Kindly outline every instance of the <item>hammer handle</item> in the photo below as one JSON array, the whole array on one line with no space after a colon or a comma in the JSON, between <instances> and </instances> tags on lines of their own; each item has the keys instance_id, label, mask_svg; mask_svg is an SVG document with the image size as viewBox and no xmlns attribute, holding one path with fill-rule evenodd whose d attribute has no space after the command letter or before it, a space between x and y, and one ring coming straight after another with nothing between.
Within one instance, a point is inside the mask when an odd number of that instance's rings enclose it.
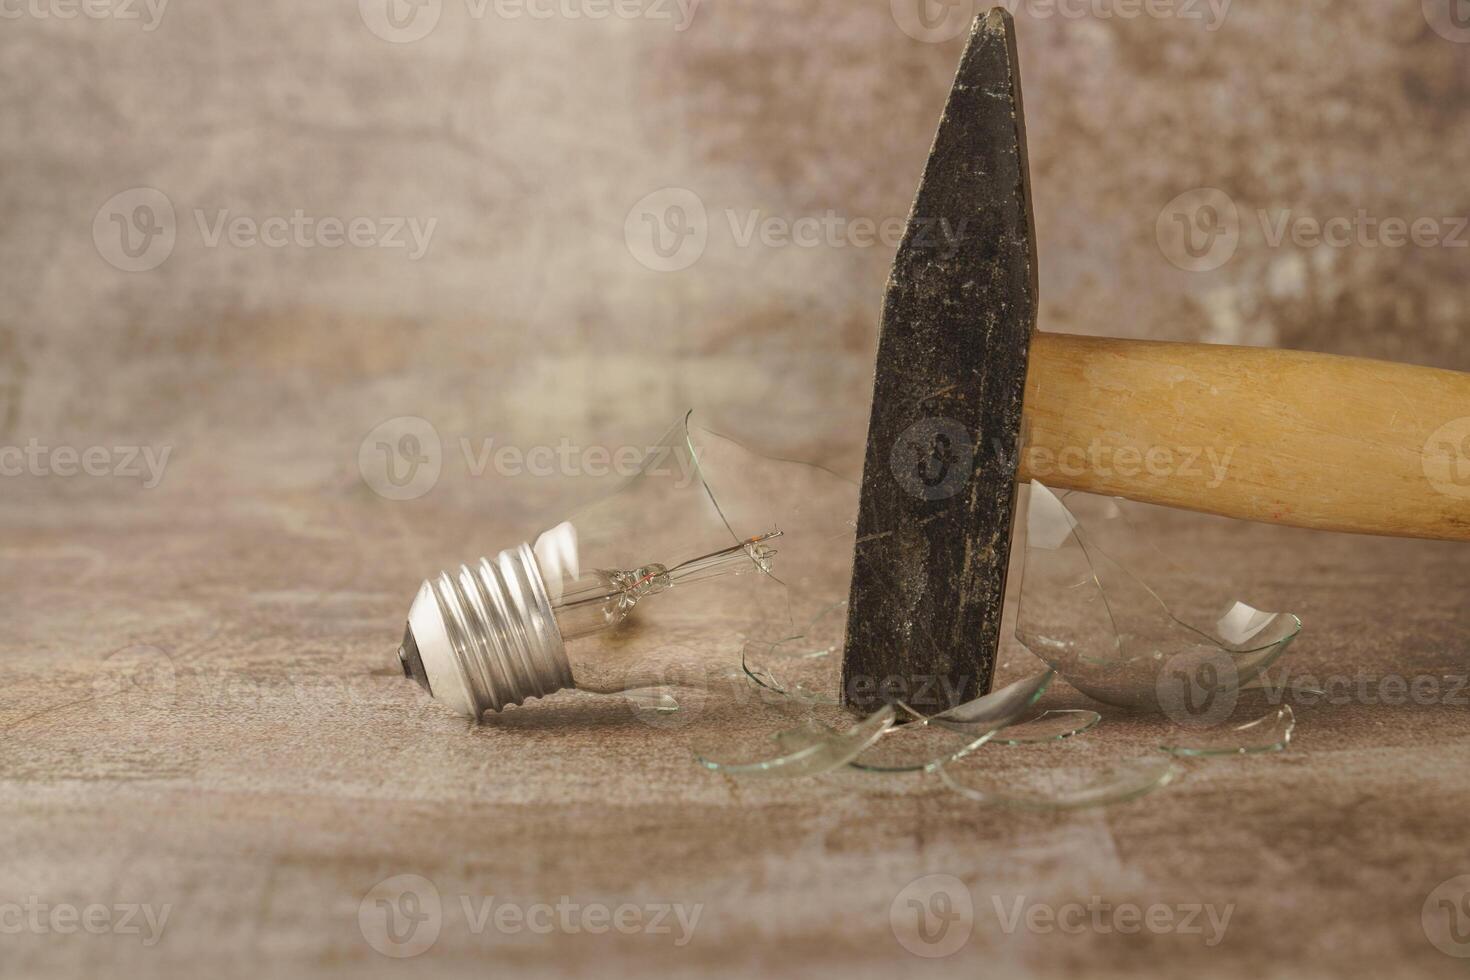
<instances>
[{"instance_id":1,"label":"hammer handle","mask_svg":"<svg viewBox=\"0 0 1470 980\"><path fill-rule=\"evenodd\" d=\"M1275 349L1110 339L1037 332L1031 344L1019 479L1249 520L1336 531L1470 541L1470 374L1357 358Z\"/></svg>"}]
</instances>

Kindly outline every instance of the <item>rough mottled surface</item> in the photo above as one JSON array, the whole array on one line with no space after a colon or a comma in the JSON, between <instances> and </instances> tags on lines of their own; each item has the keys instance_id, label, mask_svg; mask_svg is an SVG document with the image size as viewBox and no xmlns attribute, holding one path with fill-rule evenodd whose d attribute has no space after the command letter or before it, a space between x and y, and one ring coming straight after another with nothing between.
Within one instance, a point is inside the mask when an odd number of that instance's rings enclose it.
<instances>
[{"instance_id":1,"label":"rough mottled surface","mask_svg":"<svg viewBox=\"0 0 1470 980\"><path fill-rule=\"evenodd\" d=\"M156 491L80 485L30 488L0 509L7 632L0 644L0 813L9 843L0 858L0 902L172 904L163 939L150 949L132 935L5 934L8 975L258 976L264 960L280 975L374 977L414 968L443 976L483 976L487 969L531 976L701 974L1051 977L1067 971L1122 978L1152 973L1163 960L1198 977L1458 976L1460 966L1426 941L1420 917L1431 888L1470 869L1461 831L1470 796L1470 712L1462 702L1298 704L1298 739L1286 755L1192 762L1183 780L1144 800L1099 811L1041 814L980 809L928 777L839 775L798 782L729 780L698 769L689 752L709 730L764 736L777 727L749 707L689 698L690 716L645 723L621 704L558 696L469 729L398 673L392 653L419 574L465 559L467 525L487 544L521 533L524 520L431 497L405 506L373 497L343 468L319 480L300 462L215 476L188 462ZM1308 627L1287 657L1291 678L1376 677L1465 675L1464 549L1445 543L1364 539L1175 516L1158 528L1191 570L1185 587L1203 593L1219 568L1250 572L1243 594L1261 607L1297 610ZM675 948L672 936L473 932L461 901L704 904L692 942ZM1112 902L1234 905L1224 942L1206 948L1202 936L1005 932L995 904L1087 902L1095 895ZM901 889L920 874L955 874L974 895L974 933L950 960L920 960L895 942L889 915ZM363 902L377 882L405 873L429 878L445 903L441 934L429 953L405 963L378 955L358 927ZM1158 726L1105 709L1108 719L1081 739L1102 759L1146 752ZM1007 683L1038 667L1007 635L996 682ZM1058 687L1047 705L1087 707L1085 698Z\"/></svg>"},{"instance_id":2,"label":"rough mottled surface","mask_svg":"<svg viewBox=\"0 0 1470 980\"><path fill-rule=\"evenodd\" d=\"M728 973L1137 977L1170 965L1199 977L1459 976L1462 966L1426 942L1420 917L1431 888L1470 869L1462 828L1470 797L1470 717L1464 704L1302 706L1297 744L1287 755L1201 764L1163 794L1107 811L1055 816L982 812L928 780L739 784L694 770L683 731L646 726L618 707L559 701L470 732L390 671L404 609L421 575L494 549L587 492L587 481L477 469L482 447L631 444L660 432L687 405L767 446L855 471L861 460L882 291L895 242L806 247L743 234L750 216L892 219L902 226L963 42L913 39L885 3L729 0L701 5L687 31L659 21L474 18L453 2L424 40L392 45L367 31L354 4L173 2L154 32L122 20L7 18L0 43L0 447L172 446L164 480L41 475L0 478L0 826L0 901L173 903L165 940L149 950L127 936L0 934L0 971L10 975L256 976L267 957L286 975L371 977L409 969L438 976ZM1043 330L1289 345L1470 369L1464 249L1270 243L1257 215L1444 217L1470 211L1470 46L1436 33L1416 0L1231 5L1223 21L1018 15L1041 269ZM1257 605L1300 612L1308 628L1289 656L1302 673L1466 674L1465 549L1179 520L1167 529L1174 547L1209 566L1256 568L1246 593ZM394 964L366 946L356 920L368 888L402 872L431 877L444 897L707 903L694 942L677 950L667 936L471 934L457 915L425 958ZM1235 902L1226 941L1207 950L1197 937L1004 933L992 910L1022 894L1035 901ZM195 217L291 215L437 217L431 249L415 262L396 249L209 246ZM975 896L975 933L952 960L921 962L894 942L888 913L900 887L931 870L959 875ZM174 252L152 272L125 273L102 259L91 228L104 201L141 184L166 192L179 219ZM439 481L419 499L389 502L365 486L357 455L376 424L406 414L431 421L443 446ZM1234 254L1213 271L1187 272L1161 248L1157 223L1168 202L1200 186L1226 191L1244 224ZM640 265L624 234L634 203L671 185L697 193L709 236L699 261L676 273ZM174 663L174 685L95 701L157 658ZM1139 745L1142 723L1115 720L1085 737L1122 751ZM1035 666L1007 640L997 681Z\"/></svg>"},{"instance_id":3,"label":"rough mottled surface","mask_svg":"<svg viewBox=\"0 0 1470 980\"><path fill-rule=\"evenodd\" d=\"M892 271L883 307L843 664L843 694L847 704L866 712L895 699L932 714L989 691L999 639L1015 498L1029 345L1036 318L1036 261L1020 78L1012 19L1002 12L977 20L959 68Z\"/></svg>"}]
</instances>

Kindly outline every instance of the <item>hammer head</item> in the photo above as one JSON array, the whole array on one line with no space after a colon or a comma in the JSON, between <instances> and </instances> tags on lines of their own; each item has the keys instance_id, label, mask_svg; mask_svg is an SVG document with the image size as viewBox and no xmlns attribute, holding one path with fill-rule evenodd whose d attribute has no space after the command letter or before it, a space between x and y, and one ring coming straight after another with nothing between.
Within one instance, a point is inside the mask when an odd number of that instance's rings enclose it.
<instances>
[{"instance_id":1,"label":"hammer head","mask_svg":"<svg viewBox=\"0 0 1470 980\"><path fill-rule=\"evenodd\" d=\"M1027 156L1013 19L997 7L975 20L889 278L885 297L863 479L843 669L843 692L846 703L864 711L897 699L929 714L988 692L999 638L1013 518L1028 351L1037 310L1037 275Z\"/></svg>"}]
</instances>

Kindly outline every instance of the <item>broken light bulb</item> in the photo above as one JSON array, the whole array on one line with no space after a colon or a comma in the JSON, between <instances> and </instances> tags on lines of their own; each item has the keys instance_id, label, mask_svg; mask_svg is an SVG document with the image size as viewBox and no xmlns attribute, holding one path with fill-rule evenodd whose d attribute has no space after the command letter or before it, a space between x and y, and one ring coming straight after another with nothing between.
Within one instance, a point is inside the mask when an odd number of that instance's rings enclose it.
<instances>
[{"instance_id":1,"label":"broken light bulb","mask_svg":"<svg viewBox=\"0 0 1470 980\"><path fill-rule=\"evenodd\" d=\"M792 615L790 590L821 584L840 594L846 582L835 577L851 562L851 517L837 501L856 503L856 488L820 468L758 456L734 441L689 424L687 416L648 451L636 473L615 490L527 542L424 581L414 599L398 655L404 673L454 710L473 718L569 687L610 694L653 683L639 673L655 650L714 631L735 633L750 625L752 617Z\"/></svg>"}]
</instances>

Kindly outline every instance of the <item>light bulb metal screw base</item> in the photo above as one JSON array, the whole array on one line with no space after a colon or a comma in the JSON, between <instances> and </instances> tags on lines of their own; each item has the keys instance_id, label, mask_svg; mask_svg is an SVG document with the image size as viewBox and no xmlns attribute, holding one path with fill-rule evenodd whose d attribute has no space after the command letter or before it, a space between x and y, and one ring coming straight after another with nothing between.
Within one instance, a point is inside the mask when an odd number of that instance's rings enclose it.
<instances>
[{"instance_id":1,"label":"light bulb metal screw base","mask_svg":"<svg viewBox=\"0 0 1470 980\"><path fill-rule=\"evenodd\" d=\"M487 710L497 711L574 685L563 641L532 548L524 543L495 556L424 581L413 603L398 658L404 671L434 697L475 720Z\"/></svg>"}]
</instances>

